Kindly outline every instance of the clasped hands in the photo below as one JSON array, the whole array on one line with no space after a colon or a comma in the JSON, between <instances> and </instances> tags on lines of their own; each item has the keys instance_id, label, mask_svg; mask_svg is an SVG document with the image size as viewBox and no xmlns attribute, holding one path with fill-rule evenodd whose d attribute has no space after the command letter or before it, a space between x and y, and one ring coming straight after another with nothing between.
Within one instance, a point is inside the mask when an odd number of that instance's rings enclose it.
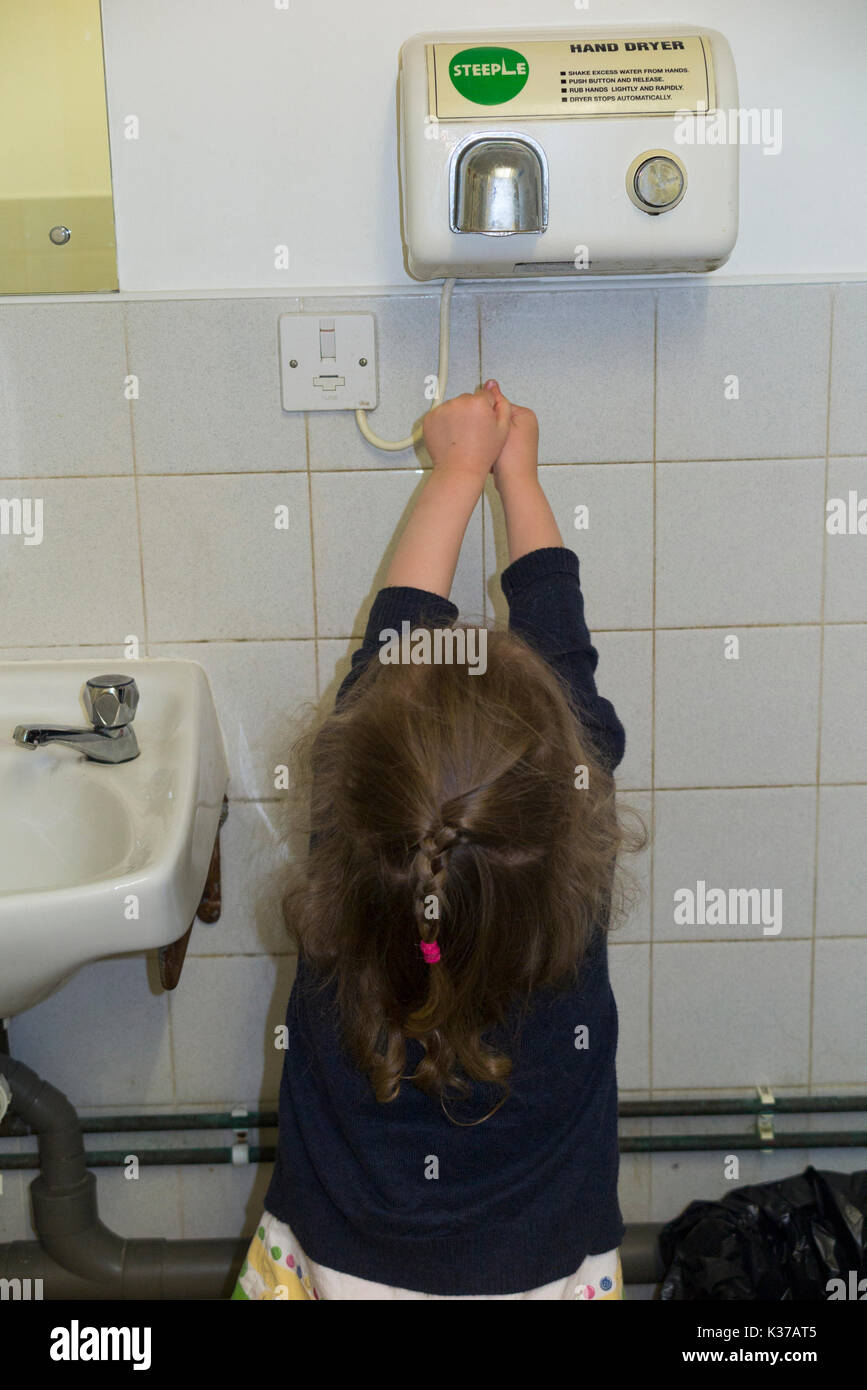
<instances>
[{"instance_id":1,"label":"clasped hands","mask_svg":"<svg viewBox=\"0 0 867 1390\"><path fill-rule=\"evenodd\" d=\"M503 395L496 380L490 379L473 393L464 393L444 402L427 413L423 422L423 438L436 471L470 473L476 476L481 490L490 472L499 491L505 483L524 477L535 479L538 465L538 421L532 409L513 404Z\"/></svg>"}]
</instances>

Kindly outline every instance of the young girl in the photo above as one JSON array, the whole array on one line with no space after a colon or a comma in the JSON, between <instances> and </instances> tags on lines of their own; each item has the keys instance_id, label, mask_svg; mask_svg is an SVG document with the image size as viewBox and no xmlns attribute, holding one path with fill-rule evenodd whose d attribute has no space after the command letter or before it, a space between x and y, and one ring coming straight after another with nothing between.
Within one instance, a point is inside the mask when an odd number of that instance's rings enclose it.
<instances>
[{"instance_id":1,"label":"young girl","mask_svg":"<svg viewBox=\"0 0 867 1390\"><path fill-rule=\"evenodd\" d=\"M312 844L303 872L287 896L287 918L300 954L287 1014L288 1044L281 1087L278 1155L261 1222L232 1297L254 1299L616 1299L621 1297L616 1074L617 1014L608 974L606 933L615 913L615 862L621 848L638 848L617 819L612 772L624 755L624 728L594 684L597 655L584 620L577 558L564 544L537 477L538 427L533 411L512 405L493 380L428 412L423 433L434 467L410 516L335 707L312 743ZM510 632L479 631L487 663L389 664L378 658L393 631L453 627L459 614L448 598L466 526L491 470L505 511L511 563L500 579L510 610Z\"/></svg>"}]
</instances>

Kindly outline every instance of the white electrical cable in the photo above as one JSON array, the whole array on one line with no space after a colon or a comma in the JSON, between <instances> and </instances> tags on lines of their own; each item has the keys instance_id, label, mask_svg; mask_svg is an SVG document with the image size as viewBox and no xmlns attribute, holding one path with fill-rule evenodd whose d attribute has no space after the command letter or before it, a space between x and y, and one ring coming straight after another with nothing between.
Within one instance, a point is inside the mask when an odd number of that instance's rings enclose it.
<instances>
[{"instance_id":1,"label":"white electrical cable","mask_svg":"<svg viewBox=\"0 0 867 1390\"><path fill-rule=\"evenodd\" d=\"M452 290L455 282L454 278L445 278L442 287L439 323L439 354L436 391L429 410L440 404L444 397L448 376L449 344L449 313ZM418 431L399 441L387 441L376 435L370 428L367 422L367 412L359 407L355 412L356 421L363 436L369 443L382 450L397 451L412 447L417 437Z\"/></svg>"}]
</instances>

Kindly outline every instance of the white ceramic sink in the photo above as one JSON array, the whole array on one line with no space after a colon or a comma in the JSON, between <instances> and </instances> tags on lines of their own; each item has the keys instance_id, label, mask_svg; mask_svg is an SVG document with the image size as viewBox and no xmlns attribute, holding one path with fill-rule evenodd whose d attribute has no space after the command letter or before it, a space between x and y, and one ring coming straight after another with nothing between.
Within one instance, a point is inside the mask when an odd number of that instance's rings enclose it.
<instances>
[{"instance_id":1,"label":"white ceramic sink","mask_svg":"<svg viewBox=\"0 0 867 1390\"><path fill-rule=\"evenodd\" d=\"M192 922L205 885L228 777L223 741L205 671L194 662L167 660L112 662L99 658L86 661L0 663L0 1017L13 1015L38 1003L86 963L108 955L165 946L181 937ZM140 694L133 726L141 753L131 761L109 764L90 761L77 750L53 742L31 750L13 743L12 730L20 724L89 726L79 696L87 679L110 672L133 676Z\"/></svg>"}]
</instances>

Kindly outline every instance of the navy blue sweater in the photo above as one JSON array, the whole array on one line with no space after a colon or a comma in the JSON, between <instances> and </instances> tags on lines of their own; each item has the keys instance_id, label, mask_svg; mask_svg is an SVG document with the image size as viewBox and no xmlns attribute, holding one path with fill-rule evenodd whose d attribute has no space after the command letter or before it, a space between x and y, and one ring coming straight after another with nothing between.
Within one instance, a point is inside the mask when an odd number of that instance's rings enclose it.
<instances>
[{"instance_id":1,"label":"navy blue sweater","mask_svg":"<svg viewBox=\"0 0 867 1390\"><path fill-rule=\"evenodd\" d=\"M396 1100L383 1105L375 1099L368 1079L346 1057L338 1037L333 986L323 993L311 991L311 967L301 959L287 1009L288 1043L281 1084L278 1157L265 1200L266 1210L289 1224L311 1261L379 1283L439 1295L489 1295L522 1292L570 1275L589 1256L620 1245L625 1230L617 1198L618 1159L616 1074L617 1012L609 980L606 937L599 931L572 990L539 991L522 1026L518 1051L512 1035L486 1034L506 1048L513 1061L511 1094L484 1123L459 1127L446 1118L439 1101L405 1081ZM557 547L532 551L505 569L500 580L510 608L510 626L535 647L569 684L600 754L613 770L624 754L624 732L611 703L597 694L594 677L598 658L584 619L578 560L571 550ZM364 637L337 701L379 649L381 629L453 623L458 615L455 605L424 590L392 587L378 592ZM502 1093L476 1084L471 1098L448 1106L456 1119L484 1116ZM411 1074L422 1055L419 1043L408 1041L407 1072ZM589 1027L589 1047L575 1048L575 1029Z\"/></svg>"}]
</instances>

